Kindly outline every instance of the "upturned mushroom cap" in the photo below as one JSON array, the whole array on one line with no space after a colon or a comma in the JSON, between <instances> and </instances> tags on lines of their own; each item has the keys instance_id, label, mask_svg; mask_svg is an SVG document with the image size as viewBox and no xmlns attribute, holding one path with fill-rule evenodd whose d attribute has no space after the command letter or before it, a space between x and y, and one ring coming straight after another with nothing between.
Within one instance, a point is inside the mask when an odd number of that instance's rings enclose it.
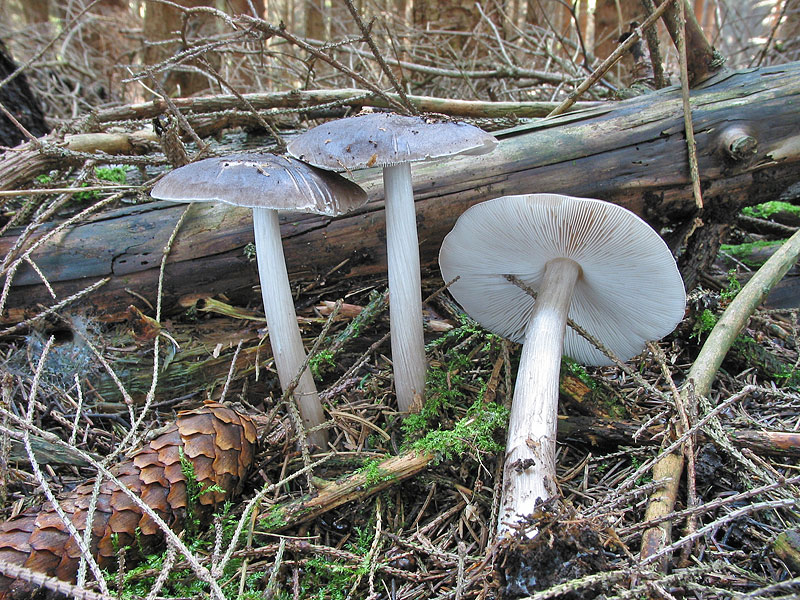
<instances>
[{"instance_id":1,"label":"upturned mushroom cap","mask_svg":"<svg viewBox=\"0 0 800 600\"><path fill-rule=\"evenodd\" d=\"M461 154L479 155L493 151L498 141L491 135L467 123L453 121L440 117L405 116L391 113L367 113L353 117L328 122L311 129L290 142L287 149L291 155L318 167L339 171L391 165L439 158Z\"/></svg>"},{"instance_id":2,"label":"upturned mushroom cap","mask_svg":"<svg viewBox=\"0 0 800 600\"><path fill-rule=\"evenodd\" d=\"M547 262L558 257L570 258L580 266L581 272L574 289L569 318L606 345L624 361L642 351L646 341L658 339L670 333L683 317L685 305L684 286L671 253L660 236L635 214L619 206L598 200L577 198L553 194L532 194L502 197L475 205L463 213L441 247L439 262L444 281L460 278L448 288L467 313L489 330L517 342L522 341L535 301L517 285L507 280L505 275L513 275L533 289L538 290ZM583 365L608 365L610 359L568 326L564 342L564 353Z\"/></svg>"},{"instance_id":3,"label":"upturned mushroom cap","mask_svg":"<svg viewBox=\"0 0 800 600\"><path fill-rule=\"evenodd\" d=\"M154 186L150 196L158 199L181 202L201 202L218 201L239 206L321 214L331 216L348 212L366 203L367 195L358 185L336 174L316 168L293 158L268 154L236 154L223 157L209 158L183 166L169 173Z\"/></svg>"}]
</instances>

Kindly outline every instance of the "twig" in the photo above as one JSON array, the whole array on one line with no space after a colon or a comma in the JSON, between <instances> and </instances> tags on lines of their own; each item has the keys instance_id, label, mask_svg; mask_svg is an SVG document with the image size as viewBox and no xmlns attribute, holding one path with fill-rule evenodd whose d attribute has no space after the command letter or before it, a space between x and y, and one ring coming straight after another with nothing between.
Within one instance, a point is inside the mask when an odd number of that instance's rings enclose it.
<instances>
[{"instance_id":1,"label":"twig","mask_svg":"<svg viewBox=\"0 0 800 600\"><path fill-rule=\"evenodd\" d=\"M400 98L404 108L403 113L415 115L418 112L407 96L391 70L386 63L371 35L371 24L369 27L365 24L358 11L351 0L344 0L344 2L360 30L364 40L367 44L372 52L381 69L387 76L392 86Z\"/></svg>"},{"instance_id":2,"label":"twig","mask_svg":"<svg viewBox=\"0 0 800 600\"><path fill-rule=\"evenodd\" d=\"M117 600L119 599L109 593L100 593L89 590L27 568L23 566L16 565L0 558L0 572L7 577L20 580L38 586L43 587L54 592L70 597L76 600Z\"/></svg>"},{"instance_id":3,"label":"twig","mask_svg":"<svg viewBox=\"0 0 800 600\"><path fill-rule=\"evenodd\" d=\"M665 12L672 2L681 0L665 0L644 22L641 26L633 30L623 43L618 46L595 70L587 79L583 82L555 109L547 117L551 117L559 115L567 111L578 99L585 92L601 78L628 50L628 49L642 37L642 31L652 26L661 15Z\"/></svg>"},{"instance_id":4,"label":"twig","mask_svg":"<svg viewBox=\"0 0 800 600\"><path fill-rule=\"evenodd\" d=\"M648 47L653 73L654 84L656 89L660 89L666 86L667 84L664 72L663 61L661 54L658 38L658 34L656 28L649 28L644 31L645 37ZM657 8L652 0L641 0L641 3L645 10L647 15L652 14Z\"/></svg>"},{"instance_id":5,"label":"twig","mask_svg":"<svg viewBox=\"0 0 800 600\"><path fill-rule=\"evenodd\" d=\"M703 210L703 202L697 158L696 143L693 129L689 90L689 78L687 61L685 4L684 0L676 0L678 4L678 21L676 45L678 50L681 85L681 95L690 174L694 199L698 210Z\"/></svg>"}]
</instances>

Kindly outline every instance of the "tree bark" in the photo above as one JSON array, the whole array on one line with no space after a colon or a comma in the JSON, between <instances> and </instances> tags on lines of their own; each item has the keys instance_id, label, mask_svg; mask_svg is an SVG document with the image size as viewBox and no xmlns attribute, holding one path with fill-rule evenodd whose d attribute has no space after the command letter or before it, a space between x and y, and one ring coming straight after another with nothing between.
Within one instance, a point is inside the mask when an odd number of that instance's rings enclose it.
<instances>
[{"instance_id":1,"label":"tree bark","mask_svg":"<svg viewBox=\"0 0 800 600\"><path fill-rule=\"evenodd\" d=\"M155 65L176 55L184 49L173 31L184 31L190 42L213 36L216 21L207 15L193 15L185 25L180 10L166 4L154 2L145 4L144 29L144 38L150 44L145 47L143 64ZM172 68L159 75L163 80L162 84L169 94L173 94L177 91L181 95L189 96L208 89L210 85L208 78L197 72ZM175 3L186 8L194 8L213 5L209 0L181 0ZM205 56L214 66L220 62L215 55L207 53ZM160 43L171 39L176 41L171 44Z\"/></svg>"},{"instance_id":2,"label":"tree bark","mask_svg":"<svg viewBox=\"0 0 800 600\"><path fill-rule=\"evenodd\" d=\"M648 95L519 127L501 133L499 147L489 155L415 164L413 171L422 264L434 266L441 240L467 206L490 198L517 193L550 192L599 198L633 209L658 230L681 233L681 225L697 216L688 170L679 90L668 88ZM699 216L708 223L733 219L741 206L772 200L800 179L800 146L797 128L800 118L800 62L753 71L720 75L692 92L693 117L706 211ZM73 308L110 320L122 319L129 303L148 311L139 294L154 304L161 252L185 206L153 203L124 208L79 225L54 239L32 256L59 296L54 302L36 273L27 266L21 266L11 287L4 321L17 322L109 275L111 281ZM252 298L258 274L242 248L253 241L250 210L206 204L193 206L172 249L166 269L163 301L166 314L180 310L176 300L187 293L226 294L233 301ZM289 274L293 280L328 280L385 272L386 259L382 185L378 169L353 173L372 201L357 213L335 218L291 215L281 222ZM745 127L758 146L752 155L736 160L726 152L725 133L732 123ZM0 240L0 255L6 255L16 239L11 234Z\"/></svg>"}]
</instances>

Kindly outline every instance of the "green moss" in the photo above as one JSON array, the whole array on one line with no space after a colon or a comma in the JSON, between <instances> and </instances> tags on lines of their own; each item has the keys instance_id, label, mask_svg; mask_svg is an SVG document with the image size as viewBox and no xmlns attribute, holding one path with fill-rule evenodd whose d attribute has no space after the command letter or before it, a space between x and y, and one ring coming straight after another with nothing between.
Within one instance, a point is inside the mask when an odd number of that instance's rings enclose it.
<instances>
[{"instance_id":1,"label":"green moss","mask_svg":"<svg viewBox=\"0 0 800 600\"><path fill-rule=\"evenodd\" d=\"M692 330L691 337L698 338L711 331L718 321L718 317L710 309L706 309L697 315Z\"/></svg>"},{"instance_id":2,"label":"green moss","mask_svg":"<svg viewBox=\"0 0 800 600\"><path fill-rule=\"evenodd\" d=\"M392 480L395 477L385 472L380 466L381 460L376 458L367 460L363 466L356 471L365 475L366 479L366 486L369 488L373 487L381 483Z\"/></svg>"},{"instance_id":3,"label":"green moss","mask_svg":"<svg viewBox=\"0 0 800 600\"><path fill-rule=\"evenodd\" d=\"M415 449L436 454L448 460L462 456L466 453L485 452L498 452L503 449L504 445L496 440L497 434L505 430L509 414L507 409L495 403L483 403L482 393L469 408L465 417L457 421L452 429L437 429L429 432L423 437L412 444Z\"/></svg>"},{"instance_id":4,"label":"green moss","mask_svg":"<svg viewBox=\"0 0 800 600\"><path fill-rule=\"evenodd\" d=\"M201 522L199 511L199 498L206 493L217 492L225 493L225 490L215 484L204 487L202 483L197 479L193 464L185 455L182 447L179 447L179 453L181 470L186 479L187 506L186 510L185 529L188 536L191 536L200 530Z\"/></svg>"},{"instance_id":5,"label":"green moss","mask_svg":"<svg viewBox=\"0 0 800 600\"><path fill-rule=\"evenodd\" d=\"M271 507L267 513L258 520L259 528L269 531L274 531L279 530L286 526L288 523L284 509L279 504Z\"/></svg>"},{"instance_id":6,"label":"green moss","mask_svg":"<svg viewBox=\"0 0 800 600\"><path fill-rule=\"evenodd\" d=\"M113 183L124 184L127 182L127 169L123 167L96 167L94 173L96 178L101 181L105 181ZM81 192L74 194L72 200L79 203L95 201L99 196L99 191L91 191L87 192ZM89 187L91 184L87 182L83 182L80 187Z\"/></svg>"},{"instance_id":7,"label":"green moss","mask_svg":"<svg viewBox=\"0 0 800 600\"><path fill-rule=\"evenodd\" d=\"M309 359L309 367L315 379L321 379L325 373L329 372L335 368L336 364L333 352L329 350L320 351Z\"/></svg>"},{"instance_id":8,"label":"green moss","mask_svg":"<svg viewBox=\"0 0 800 600\"><path fill-rule=\"evenodd\" d=\"M772 201L749 207L742 208L742 213L747 216L767 219L776 213L791 213L800 216L800 207L787 202L777 201Z\"/></svg>"},{"instance_id":9,"label":"green moss","mask_svg":"<svg viewBox=\"0 0 800 600\"><path fill-rule=\"evenodd\" d=\"M567 356L563 356L561 364L561 372L570 374L571 375L579 380L592 390L597 390L597 382L589 374L585 367Z\"/></svg>"},{"instance_id":10,"label":"green moss","mask_svg":"<svg viewBox=\"0 0 800 600\"><path fill-rule=\"evenodd\" d=\"M720 251L732 257L751 268L759 268L764 262L763 257L753 256L759 249L777 247L781 246L785 240L775 240L773 241L765 241L751 242L733 245L723 243L720 247Z\"/></svg>"}]
</instances>

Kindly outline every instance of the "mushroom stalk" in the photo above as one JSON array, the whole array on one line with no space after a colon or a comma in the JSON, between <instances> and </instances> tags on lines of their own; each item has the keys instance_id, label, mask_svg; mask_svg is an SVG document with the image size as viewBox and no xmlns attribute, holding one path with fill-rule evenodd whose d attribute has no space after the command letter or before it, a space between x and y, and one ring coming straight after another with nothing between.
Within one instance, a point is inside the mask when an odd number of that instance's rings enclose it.
<instances>
[{"instance_id":1,"label":"mushroom stalk","mask_svg":"<svg viewBox=\"0 0 800 600\"><path fill-rule=\"evenodd\" d=\"M499 513L498 536L511 533L513 526L534 512L537 499L545 500L557 494L555 459L559 378L566 324L575 284L581 273L580 265L570 259L558 258L548 262L530 320L527 326L516 381L507 439L501 504Z\"/></svg>"},{"instance_id":2,"label":"mushroom stalk","mask_svg":"<svg viewBox=\"0 0 800 600\"><path fill-rule=\"evenodd\" d=\"M284 391L299 372L306 359L306 355L297 321L283 250L277 210L262 208L253 208L253 218L258 269L264 308L273 355L281 386ZM311 372L306 367L293 393L305 427L310 428L323 423L325 419ZM309 442L323 449L327 449L328 435L326 429L309 433Z\"/></svg>"},{"instance_id":3,"label":"mushroom stalk","mask_svg":"<svg viewBox=\"0 0 800 600\"><path fill-rule=\"evenodd\" d=\"M419 396L419 402L423 401L426 369L423 328L420 266L418 242L410 163L403 163L383 168L384 181L387 240L387 255L390 304L391 345L396 395L400 411L407 413L422 406L415 406L415 398Z\"/></svg>"}]
</instances>

